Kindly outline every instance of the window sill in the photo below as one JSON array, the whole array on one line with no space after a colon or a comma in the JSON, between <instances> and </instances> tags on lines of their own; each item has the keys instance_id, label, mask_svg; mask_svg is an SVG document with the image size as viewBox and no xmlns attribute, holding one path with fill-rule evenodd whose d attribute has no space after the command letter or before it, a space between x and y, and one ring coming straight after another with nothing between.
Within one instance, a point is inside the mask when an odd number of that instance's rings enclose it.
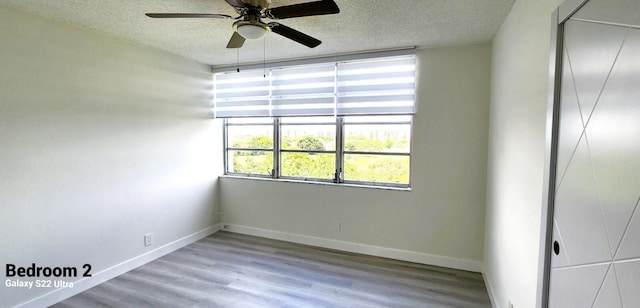
<instances>
[{"instance_id":1,"label":"window sill","mask_svg":"<svg viewBox=\"0 0 640 308\"><path fill-rule=\"evenodd\" d=\"M226 178L248 180L276 182L294 183L322 185L340 187L350 187L355 188L374 189L396 191L409 192L413 191L411 187L400 187L382 186L361 184L345 183L338 183L318 181L289 179L276 179L265 177L255 177L236 175L232 175L229 174L225 175L220 175L219 178Z\"/></svg>"}]
</instances>

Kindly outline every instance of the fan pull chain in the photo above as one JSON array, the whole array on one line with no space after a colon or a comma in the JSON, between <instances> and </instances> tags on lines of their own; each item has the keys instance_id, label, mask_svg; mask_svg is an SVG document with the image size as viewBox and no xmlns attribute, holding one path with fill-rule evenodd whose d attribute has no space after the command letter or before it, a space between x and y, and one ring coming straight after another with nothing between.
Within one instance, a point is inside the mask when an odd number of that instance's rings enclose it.
<instances>
[{"instance_id":1,"label":"fan pull chain","mask_svg":"<svg viewBox=\"0 0 640 308\"><path fill-rule=\"evenodd\" d=\"M238 74L240 72L239 61L239 48L236 49L237 53L237 70Z\"/></svg>"},{"instance_id":2,"label":"fan pull chain","mask_svg":"<svg viewBox=\"0 0 640 308\"><path fill-rule=\"evenodd\" d=\"M266 78L266 37L263 37L263 78L267 79Z\"/></svg>"}]
</instances>

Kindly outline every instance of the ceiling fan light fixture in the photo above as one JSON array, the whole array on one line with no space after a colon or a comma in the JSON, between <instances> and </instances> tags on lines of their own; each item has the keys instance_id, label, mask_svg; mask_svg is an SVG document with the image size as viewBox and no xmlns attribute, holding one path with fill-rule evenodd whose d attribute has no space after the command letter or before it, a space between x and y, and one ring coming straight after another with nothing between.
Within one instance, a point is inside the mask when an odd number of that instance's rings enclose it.
<instances>
[{"instance_id":1,"label":"ceiling fan light fixture","mask_svg":"<svg viewBox=\"0 0 640 308\"><path fill-rule=\"evenodd\" d=\"M236 30L243 38L251 40L255 40L259 39L263 37L270 31L268 25L255 23L244 23L236 25Z\"/></svg>"},{"instance_id":2,"label":"ceiling fan light fixture","mask_svg":"<svg viewBox=\"0 0 640 308\"><path fill-rule=\"evenodd\" d=\"M234 33L227 44L227 48L241 48L246 40L257 40L264 37L267 33L272 32L306 46L310 48L314 48L321 44L321 41L294 29L288 27L277 22L263 22L261 18L276 19L286 19L290 18L336 14L341 11L334 0L314 0L308 2L286 5L273 8L270 7L271 0L225 0L225 2L231 6L239 16L233 18L229 15L221 14L195 13L146 13L147 16L153 18L205 18L236 19L237 21L233 23Z\"/></svg>"}]
</instances>

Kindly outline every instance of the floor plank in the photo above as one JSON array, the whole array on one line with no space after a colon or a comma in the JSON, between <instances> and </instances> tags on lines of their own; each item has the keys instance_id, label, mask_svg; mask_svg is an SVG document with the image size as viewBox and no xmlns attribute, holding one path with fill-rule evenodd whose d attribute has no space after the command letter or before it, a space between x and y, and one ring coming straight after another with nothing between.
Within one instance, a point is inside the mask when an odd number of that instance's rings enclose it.
<instances>
[{"instance_id":1,"label":"floor plank","mask_svg":"<svg viewBox=\"0 0 640 308\"><path fill-rule=\"evenodd\" d=\"M54 308L92 307L323 307L490 307L490 302L481 274L438 267L297 244L221 231L59 303Z\"/></svg>"}]
</instances>

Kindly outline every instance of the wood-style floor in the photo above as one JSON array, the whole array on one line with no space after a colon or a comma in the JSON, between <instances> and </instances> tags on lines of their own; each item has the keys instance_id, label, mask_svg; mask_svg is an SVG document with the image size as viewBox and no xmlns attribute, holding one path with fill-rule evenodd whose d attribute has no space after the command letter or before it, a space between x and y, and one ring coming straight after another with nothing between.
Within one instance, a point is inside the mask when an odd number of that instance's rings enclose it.
<instances>
[{"instance_id":1,"label":"wood-style floor","mask_svg":"<svg viewBox=\"0 0 640 308\"><path fill-rule=\"evenodd\" d=\"M480 274L351 253L225 232L219 232L57 304L56 308L73 307L296 307L491 307L484 283Z\"/></svg>"}]
</instances>

